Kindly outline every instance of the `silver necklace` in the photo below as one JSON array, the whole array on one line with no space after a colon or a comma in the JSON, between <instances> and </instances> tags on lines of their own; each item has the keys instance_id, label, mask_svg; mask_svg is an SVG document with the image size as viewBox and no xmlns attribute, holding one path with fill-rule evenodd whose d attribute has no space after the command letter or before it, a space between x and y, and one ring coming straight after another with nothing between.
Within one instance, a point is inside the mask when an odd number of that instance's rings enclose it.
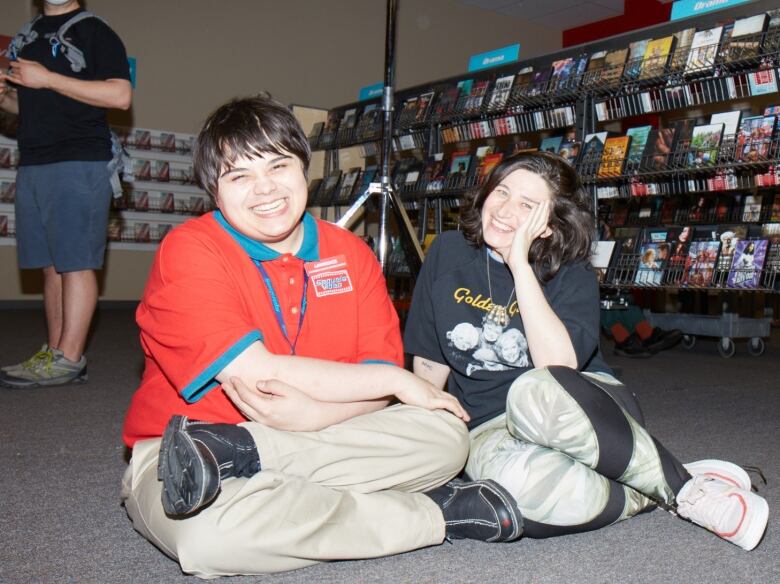
<instances>
[{"instance_id":1,"label":"silver necklace","mask_svg":"<svg viewBox=\"0 0 780 584\"><path fill-rule=\"evenodd\" d=\"M491 302L491 307L486 316L487 320L503 328L509 324L510 318L508 312L508 308L515 294L515 289L514 285L508 300L505 305L499 305L494 301L493 296L490 275L489 251L486 250L486 267L489 291Z\"/></svg>"}]
</instances>

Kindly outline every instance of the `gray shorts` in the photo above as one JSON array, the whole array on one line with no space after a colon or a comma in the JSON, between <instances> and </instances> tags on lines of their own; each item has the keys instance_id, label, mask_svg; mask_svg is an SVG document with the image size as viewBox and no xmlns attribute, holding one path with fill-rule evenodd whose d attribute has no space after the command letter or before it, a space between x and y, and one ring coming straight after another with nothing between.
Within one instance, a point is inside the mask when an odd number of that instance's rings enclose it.
<instances>
[{"instance_id":1,"label":"gray shorts","mask_svg":"<svg viewBox=\"0 0 780 584\"><path fill-rule=\"evenodd\" d=\"M102 268L106 246L108 215L112 193L107 161L69 161L55 163L20 167L17 171L15 213L17 249L20 269L44 268L53 265L58 273Z\"/></svg>"}]
</instances>

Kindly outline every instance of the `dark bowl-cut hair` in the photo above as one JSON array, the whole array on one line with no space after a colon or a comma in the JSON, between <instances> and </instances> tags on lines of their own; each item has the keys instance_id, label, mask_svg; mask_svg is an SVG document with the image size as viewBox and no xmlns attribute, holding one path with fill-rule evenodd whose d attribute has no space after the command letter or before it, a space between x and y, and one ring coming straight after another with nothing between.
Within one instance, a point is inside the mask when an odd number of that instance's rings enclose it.
<instances>
[{"instance_id":1,"label":"dark bowl-cut hair","mask_svg":"<svg viewBox=\"0 0 780 584\"><path fill-rule=\"evenodd\" d=\"M193 157L194 174L199 185L214 199L217 194L219 176L239 157L255 158L267 153L280 154L288 153L298 157L302 161L304 173L308 172L311 155L310 145L302 128L290 109L265 92L256 96L231 100L218 108L208 117L195 142Z\"/></svg>"},{"instance_id":2,"label":"dark bowl-cut hair","mask_svg":"<svg viewBox=\"0 0 780 584\"><path fill-rule=\"evenodd\" d=\"M528 152L517 154L504 160L496 166L478 191L466 197L461 208L460 221L461 228L467 240L476 248L485 244L482 229L482 210L486 199L507 176L515 171L523 169L533 173L542 178L551 189L552 201L549 223L551 235L545 238L538 238L530 245L529 260L537 277L543 282L551 279L563 264L582 260L589 261L595 228L591 198L583 187L576 171L566 160L551 152Z\"/></svg>"}]
</instances>

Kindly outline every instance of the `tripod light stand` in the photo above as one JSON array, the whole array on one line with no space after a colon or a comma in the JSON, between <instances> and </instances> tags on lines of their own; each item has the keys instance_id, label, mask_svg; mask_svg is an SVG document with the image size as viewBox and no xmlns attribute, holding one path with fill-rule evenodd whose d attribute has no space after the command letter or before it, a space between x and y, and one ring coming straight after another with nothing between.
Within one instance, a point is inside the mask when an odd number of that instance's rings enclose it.
<instances>
[{"instance_id":1,"label":"tripod light stand","mask_svg":"<svg viewBox=\"0 0 780 584\"><path fill-rule=\"evenodd\" d=\"M413 227L402 203L393 186L390 173L390 164L392 155L393 121L393 87L395 46L395 28L397 0L387 0L385 59L385 75L382 99L382 123L379 174L379 181L371 183L364 193L362 193L338 221L337 225L348 228L357 217L357 213L373 194L379 195L379 230L378 257L383 271L387 276L388 244L388 210L392 211L399 229L402 246L411 274L417 274L422 264L423 253Z\"/></svg>"}]
</instances>

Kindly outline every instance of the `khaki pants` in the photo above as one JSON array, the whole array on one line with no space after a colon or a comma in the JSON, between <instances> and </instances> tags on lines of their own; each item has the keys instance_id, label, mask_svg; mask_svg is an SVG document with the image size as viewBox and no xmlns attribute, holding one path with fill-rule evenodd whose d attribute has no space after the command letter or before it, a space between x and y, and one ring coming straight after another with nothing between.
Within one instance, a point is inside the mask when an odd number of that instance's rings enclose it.
<instances>
[{"instance_id":1,"label":"khaki pants","mask_svg":"<svg viewBox=\"0 0 780 584\"><path fill-rule=\"evenodd\" d=\"M444 520L436 503L420 493L445 483L461 470L468 455L469 441L465 424L450 413L397 405L340 423L318 432L284 432L251 422L243 424L252 434L258 447L262 471L250 478L230 478L222 481L222 490L212 504L186 520L166 517L161 504L161 484L156 475L160 439L138 441L123 480L121 497L136 530L171 557L178 560L184 572L207 578L225 575L272 573L304 567L320 561L369 558L394 554L441 543L445 534Z\"/></svg>"}]
</instances>

